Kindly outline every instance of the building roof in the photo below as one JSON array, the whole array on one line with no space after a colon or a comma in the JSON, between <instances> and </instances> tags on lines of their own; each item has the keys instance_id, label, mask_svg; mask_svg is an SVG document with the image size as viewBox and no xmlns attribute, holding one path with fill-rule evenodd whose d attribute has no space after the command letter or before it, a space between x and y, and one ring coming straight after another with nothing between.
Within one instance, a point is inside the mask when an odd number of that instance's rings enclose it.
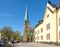
<instances>
[{"instance_id":1,"label":"building roof","mask_svg":"<svg viewBox=\"0 0 60 47\"><path fill-rule=\"evenodd\" d=\"M55 8L59 8L60 6L60 2L59 2L55 4L52 4L49 0L48 2L51 6Z\"/></svg>"},{"instance_id":2,"label":"building roof","mask_svg":"<svg viewBox=\"0 0 60 47\"><path fill-rule=\"evenodd\" d=\"M25 21L29 21L28 13L28 9L26 5L26 8L25 17Z\"/></svg>"},{"instance_id":3,"label":"building roof","mask_svg":"<svg viewBox=\"0 0 60 47\"><path fill-rule=\"evenodd\" d=\"M60 8L60 3L59 1L56 5L57 8Z\"/></svg>"},{"instance_id":4,"label":"building roof","mask_svg":"<svg viewBox=\"0 0 60 47\"><path fill-rule=\"evenodd\" d=\"M60 2L56 3L58 4L53 4L48 0L48 4L52 6L53 8L60 8ZM39 26L41 23L42 22L44 21L42 20L40 20L36 26L35 27L35 28ZM52 10L48 7L47 7L52 13L54 11ZM56 9L54 9L54 10L55 10Z\"/></svg>"}]
</instances>

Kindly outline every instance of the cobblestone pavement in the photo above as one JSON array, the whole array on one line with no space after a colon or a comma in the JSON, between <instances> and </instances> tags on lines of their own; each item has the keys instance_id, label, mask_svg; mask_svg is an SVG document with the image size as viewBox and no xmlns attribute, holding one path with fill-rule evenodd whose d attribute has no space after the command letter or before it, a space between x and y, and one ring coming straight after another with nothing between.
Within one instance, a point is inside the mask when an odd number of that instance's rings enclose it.
<instances>
[{"instance_id":1,"label":"cobblestone pavement","mask_svg":"<svg viewBox=\"0 0 60 47\"><path fill-rule=\"evenodd\" d=\"M50 44L38 43L18 43L14 45L16 46L14 47L60 47L60 46L55 46L57 45Z\"/></svg>"}]
</instances>

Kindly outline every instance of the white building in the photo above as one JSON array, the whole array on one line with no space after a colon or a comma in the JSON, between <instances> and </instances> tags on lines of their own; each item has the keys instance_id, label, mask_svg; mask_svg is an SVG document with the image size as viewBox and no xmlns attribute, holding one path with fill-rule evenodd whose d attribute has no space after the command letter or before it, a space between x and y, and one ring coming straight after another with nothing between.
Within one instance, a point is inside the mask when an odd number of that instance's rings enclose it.
<instances>
[{"instance_id":1,"label":"white building","mask_svg":"<svg viewBox=\"0 0 60 47\"><path fill-rule=\"evenodd\" d=\"M49 2L48 1L46 8L43 20L42 20L36 25L34 30L35 32L35 42L55 42L53 43L57 42L60 42L60 5L59 4L55 5L54 5Z\"/></svg>"}]
</instances>

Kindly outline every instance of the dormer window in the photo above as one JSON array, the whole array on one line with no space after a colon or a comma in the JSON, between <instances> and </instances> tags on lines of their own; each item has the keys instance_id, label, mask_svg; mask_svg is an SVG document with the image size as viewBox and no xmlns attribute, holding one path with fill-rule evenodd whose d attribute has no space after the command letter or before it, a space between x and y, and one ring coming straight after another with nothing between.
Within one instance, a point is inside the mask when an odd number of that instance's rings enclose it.
<instances>
[{"instance_id":1,"label":"dormer window","mask_svg":"<svg viewBox=\"0 0 60 47\"><path fill-rule=\"evenodd\" d=\"M49 15L49 13L47 16L48 19Z\"/></svg>"}]
</instances>

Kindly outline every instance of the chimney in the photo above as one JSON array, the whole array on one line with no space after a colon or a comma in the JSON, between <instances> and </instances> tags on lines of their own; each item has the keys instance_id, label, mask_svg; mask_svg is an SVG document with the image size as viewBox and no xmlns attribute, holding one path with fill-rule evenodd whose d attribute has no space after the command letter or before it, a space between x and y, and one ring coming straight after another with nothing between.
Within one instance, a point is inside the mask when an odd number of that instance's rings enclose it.
<instances>
[{"instance_id":1,"label":"chimney","mask_svg":"<svg viewBox=\"0 0 60 47\"><path fill-rule=\"evenodd\" d=\"M48 3L51 4L51 2L52 1L48 0Z\"/></svg>"}]
</instances>

